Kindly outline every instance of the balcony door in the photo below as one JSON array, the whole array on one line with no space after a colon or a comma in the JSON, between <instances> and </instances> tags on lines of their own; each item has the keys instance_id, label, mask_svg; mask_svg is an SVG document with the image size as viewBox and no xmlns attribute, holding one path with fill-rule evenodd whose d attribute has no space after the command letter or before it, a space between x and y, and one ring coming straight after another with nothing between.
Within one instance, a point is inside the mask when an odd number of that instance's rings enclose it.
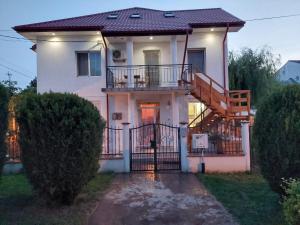
<instances>
[{"instance_id":1,"label":"balcony door","mask_svg":"<svg viewBox=\"0 0 300 225\"><path fill-rule=\"evenodd\" d=\"M188 64L192 64L192 72L195 73L205 73L205 50L203 49L190 49L187 51L188 55Z\"/></svg>"},{"instance_id":2,"label":"balcony door","mask_svg":"<svg viewBox=\"0 0 300 225\"><path fill-rule=\"evenodd\" d=\"M160 52L159 50L145 50L144 53L144 57L146 68L145 66L145 71L146 81L149 87L158 86L159 86L160 82L160 70L158 65L160 64L159 60Z\"/></svg>"}]
</instances>

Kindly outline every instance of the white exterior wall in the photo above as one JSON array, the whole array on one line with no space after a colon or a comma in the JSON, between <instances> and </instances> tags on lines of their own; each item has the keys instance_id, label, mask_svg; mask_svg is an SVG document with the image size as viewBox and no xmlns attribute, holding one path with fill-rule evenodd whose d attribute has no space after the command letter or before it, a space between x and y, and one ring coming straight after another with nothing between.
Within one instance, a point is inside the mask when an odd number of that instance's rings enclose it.
<instances>
[{"instance_id":1,"label":"white exterior wall","mask_svg":"<svg viewBox=\"0 0 300 225\"><path fill-rule=\"evenodd\" d=\"M300 62L292 62L290 61L286 63L278 72L279 79L282 81L287 81L291 78L295 80L296 82L300 83Z\"/></svg>"},{"instance_id":2,"label":"white exterior wall","mask_svg":"<svg viewBox=\"0 0 300 225\"><path fill-rule=\"evenodd\" d=\"M106 120L106 94L101 92L101 88L105 88L106 83L105 50L101 40L98 45L95 41L99 41L99 36L94 36L90 37L86 36L61 36L57 35L57 37L48 37L49 40L61 41L66 40L77 40L94 41L92 42L37 42L37 80L38 92L42 93L51 91L56 92L63 92L76 93L80 96L92 101L99 109L102 115ZM206 73L221 84L223 84L223 48L222 44L225 32L195 32L189 36L188 49L205 48L206 52ZM144 50L160 50L160 64L172 64L170 40L168 42L166 37L160 42L158 41L159 37L155 37L153 42L133 42L133 64L144 64ZM77 76L76 51L87 51L89 50L101 50L101 76ZM124 112L122 122L128 122L128 114L126 97L117 97L121 99L115 102L110 99L110 112L116 111L120 111ZM175 96L179 107L179 122L187 121L187 104L185 96ZM177 63L182 64L185 41L185 35L177 37ZM109 49L122 49L126 58L126 36L123 43L109 43ZM128 63L113 63L110 50L108 65L125 65ZM161 119L164 123L170 120L162 111ZM167 101L160 100L161 107L165 109ZM156 95L155 98L160 99L161 95ZM152 92L150 97L154 96Z\"/></svg>"},{"instance_id":3,"label":"white exterior wall","mask_svg":"<svg viewBox=\"0 0 300 225\"><path fill-rule=\"evenodd\" d=\"M213 156L209 157L204 157L205 169L206 173L213 173L220 172L224 173L235 172L243 172L250 171L250 169L247 162L247 157L245 156ZM201 172L201 157L189 156L188 157L188 172L196 173Z\"/></svg>"},{"instance_id":4,"label":"white exterior wall","mask_svg":"<svg viewBox=\"0 0 300 225\"><path fill-rule=\"evenodd\" d=\"M187 49L194 49L201 48L205 49L206 54L205 57L205 64L206 74L223 86L224 81L223 68L223 43L225 32L213 32L205 33L200 32L191 34L189 37ZM181 42L179 48L180 51L178 55L179 59L183 59L184 46L185 42ZM226 66L226 74L228 74L228 69ZM226 46L225 51L227 57L227 48ZM228 79L227 81L226 87L228 87ZM188 62L186 56L186 64ZM227 45L227 43L224 44Z\"/></svg>"},{"instance_id":5,"label":"white exterior wall","mask_svg":"<svg viewBox=\"0 0 300 225\"><path fill-rule=\"evenodd\" d=\"M38 93L51 92L62 92L75 93L93 102L97 106L100 111L102 116L106 118L106 93L101 92L101 88L104 88L106 84L105 73L105 51L102 42L99 44L95 43L100 37L88 38L90 39L79 37L72 37L72 39L65 37L55 37L49 39L57 41L66 40L81 40L94 41L92 42L46 42L42 41L37 43L37 87ZM77 76L76 51L100 50L101 52L101 76Z\"/></svg>"},{"instance_id":6,"label":"white exterior wall","mask_svg":"<svg viewBox=\"0 0 300 225\"><path fill-rule=\"evenodd\" d=\"M109 107L110 124L114 126L121 127L122 122L130 122L131 126L138 125L140 121L139 120L139 103L148 102L154 102L160 104L160 122L179 126L179 122L187 120L187 105L185 108L183 104L187 104L186 100L184 95L175 94L175 107L173 110L172 103L173 105L172 99L172 95L164 93L153 93L151 94L131 94L130 97L133 101L132 106L130 110L128 108L129 103L128 102L128 94L121 94L110 96ZM122 113L122 120L118 120L112 121L111 117L114 112ZM173 120L173 116L176 111L179 112L179 121ZM133 117L133 121L131 123L131 116Z\"/></svg>"}]
</instances>

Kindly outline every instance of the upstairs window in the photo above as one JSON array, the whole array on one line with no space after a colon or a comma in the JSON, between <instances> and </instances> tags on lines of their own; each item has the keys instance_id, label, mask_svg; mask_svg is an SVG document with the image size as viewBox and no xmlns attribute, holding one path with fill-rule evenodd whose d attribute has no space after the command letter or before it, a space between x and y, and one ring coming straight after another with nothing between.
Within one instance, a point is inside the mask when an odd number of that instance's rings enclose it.
<instances>
[{"instance_id":1,"label":"upstairs window","mask_svg":"<svg viewBox=\"0 0 300 225\"><path fill-rule=\"evenodd\" d=\"M77 75L80 76L100 76L101 74L101 52L99 51L93 51L89 52L77 52Z\"/></svg>"}]
</instances>

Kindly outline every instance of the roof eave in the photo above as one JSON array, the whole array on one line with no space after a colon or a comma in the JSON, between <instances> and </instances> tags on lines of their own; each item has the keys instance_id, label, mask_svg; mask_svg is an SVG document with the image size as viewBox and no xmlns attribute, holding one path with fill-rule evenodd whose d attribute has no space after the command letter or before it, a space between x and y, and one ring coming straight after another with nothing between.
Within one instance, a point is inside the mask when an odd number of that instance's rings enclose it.
<instances>
[{"instance_id":1,"label":"roof eave","mask_svg":"<svg viewBox=\"0 0 300 225\"><path fill-rule=\"evenodd\" d=\"M102 31L102 35L105 37L109 37L124 36L147 36L152 35L152 36L171 35L183 35L187 33L192 33L193 29L191 28L187 29L183 29L171 30L156 30L138 31Z\"/></svg>"},{"instance_id":2,"label":"roof eave","mask_svg":"<svg viewBox=\"0 0 300 225\"><path fill-rule=\"evenodd\" d=\"M239 22L219 23L190 23L190 26L193 28L202 28L219 27L243 27L245 25L245 21L239 21Z\"/></svg>"},{"instance_id":3,"label":"roof eave","mask_svg":"<svg viewBox=\"0 0 300 225\"><path fill-rule=\"evenodd\" d=\"M101 26L79 26L73 27L75 26L56 27L30 27L20 26L16 26L11 29L13 29L17 32L47 32L66 31L100 31L105 27Z\"/></svg>"}]
</instances>

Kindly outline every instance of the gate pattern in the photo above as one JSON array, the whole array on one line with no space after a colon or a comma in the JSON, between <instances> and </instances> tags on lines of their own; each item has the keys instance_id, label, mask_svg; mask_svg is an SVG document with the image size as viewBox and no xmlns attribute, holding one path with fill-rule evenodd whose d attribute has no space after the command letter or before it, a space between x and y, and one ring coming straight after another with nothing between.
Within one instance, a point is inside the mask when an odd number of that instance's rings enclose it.
<instances>
[{"instance_id":1,"label":"gate pattern","mask_svg":"<svg viewBox=\"0 0 300 225\"><path fill-rule=\"evenodd\" d=\"M180 153L180 128L172 126L163 124L147 124L141 126L130 129L130 163L131 171L149 171L172 170L181 170Z\"/></svg>"}]
</instances>

